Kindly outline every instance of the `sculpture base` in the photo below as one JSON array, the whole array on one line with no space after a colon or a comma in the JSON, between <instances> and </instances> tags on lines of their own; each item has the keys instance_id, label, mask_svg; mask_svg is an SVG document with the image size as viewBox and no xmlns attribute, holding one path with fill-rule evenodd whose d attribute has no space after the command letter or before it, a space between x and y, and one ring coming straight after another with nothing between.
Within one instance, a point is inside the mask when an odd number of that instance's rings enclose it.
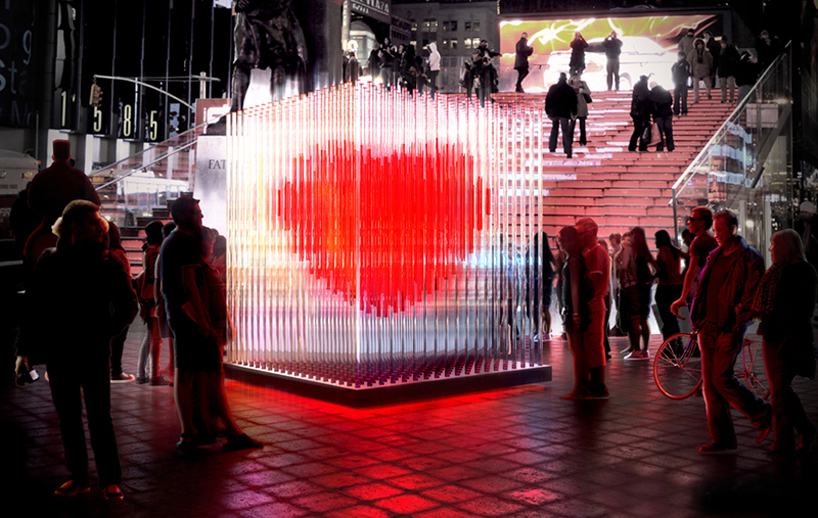
<instances>
[{"instance_id":1,"label":"sculpture base","mask_svg":"<svg viewBox=\"0 0 818 518\"><path fill-rule=\"evenodd\" d=\"M522 367L516 362L516 368L458 376L389 382L359 388L251 367L224 363L225 376L234 380L267 387L355 408L383 405L436 397L444 397L485 390L551 381L552 377L552 369L550 365L531 367Z\"/></svg>"}]
</instances>

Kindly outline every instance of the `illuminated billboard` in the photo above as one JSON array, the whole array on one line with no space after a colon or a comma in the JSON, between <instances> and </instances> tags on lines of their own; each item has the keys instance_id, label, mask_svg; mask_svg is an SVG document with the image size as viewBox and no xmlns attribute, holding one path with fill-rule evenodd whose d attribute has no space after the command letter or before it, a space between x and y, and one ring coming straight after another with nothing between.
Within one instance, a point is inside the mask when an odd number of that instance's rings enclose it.
<instances>
[{"instance_id":1,"label":"illuminated billboard","mask_svg":"<svg viewBox=\"0 0 818 518\"><path fill-rule=\"evenodd\" d=\"M513 70L516 44L523 32L529 34L528 45L534 47L534 53L529 59L530 73L524 82L525 91L531 93L546 91L550 85L556 82L560 72L567 72L571 54L570 44L576 32L580 32L589 45L585 52L586 69L582 76L592 91L606 90L606 57L601 43L615 29L623 43L622 53L620 57L620 89L630 90L640 75L652 74L651 78L669 89L673 87L670 68L677 59L679 41L691 27L698 38L707 29L719 38L723 32L721 14L694 14L692 15L520 20L507 20L500 23L500 91L513 91L517 73Z\"/></svg>"}]
</instances>

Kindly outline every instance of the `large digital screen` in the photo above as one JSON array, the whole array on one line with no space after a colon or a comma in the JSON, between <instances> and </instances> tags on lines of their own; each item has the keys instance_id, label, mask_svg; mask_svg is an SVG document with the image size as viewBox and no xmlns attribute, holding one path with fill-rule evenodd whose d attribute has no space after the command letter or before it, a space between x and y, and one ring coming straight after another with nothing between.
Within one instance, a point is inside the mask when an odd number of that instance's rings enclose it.
<instances>
[{"instance_id":1,"label":"large digital screen","mask_svg":"<svg viewBox=\"0 0 818 518\"><path fill-rule=\"evenodd\" d=\"M534 48L534 53L529 59L530 73L523 83L526 92L534 93L544 91L558 80L560 71L568 73L571 51L570 43L579 31L589 45L585 55L586 68L582 76L592 91L606 90L606 58L602 45L603 40L615 29L623 43L620 59L620 89L628 91L641 75L651 75L651 80L663 85L668 89L672 88L671 67L678 58L678 43L690 27L698 38L708 29L716 38L723 34L723 24L720 14L693 14L689 15L523 20L507 20L500 23L500 91L513 91L517 75L513 69L516 45L523 31L529 35L528 44Z\"/></svg>"}]
</instances>

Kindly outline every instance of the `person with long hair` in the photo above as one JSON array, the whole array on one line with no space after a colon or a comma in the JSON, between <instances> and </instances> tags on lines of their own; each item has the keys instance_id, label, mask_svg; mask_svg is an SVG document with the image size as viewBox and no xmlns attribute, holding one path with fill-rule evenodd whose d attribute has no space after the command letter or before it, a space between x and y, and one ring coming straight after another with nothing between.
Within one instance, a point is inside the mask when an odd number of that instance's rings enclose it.
<instances>
[{"instance_id":1,"label":"person with long hair","mask_svg":"<svg viewBox=\"0 0 818 518\"><path fill-rule=\"evenodd\" d=\"M122 359L124 350L124 346L129 329L129 325L123 328L120 333L113 338L110 343L111 351L111 383L125 383L134 381L134 375L123 372ZM130 278L131 274L130 263L121 241L121 234L117 226L112 222L108 222L108 230L105 240L109 255L115 260L120 263Z\"/></svg>"},{"instance_id":2,"label":"person with long hair","mask_svg":"<svg viewBox=\"0 0 818 518\"><path fill-rule=\"evenodd\" d=\"M770 384L773 418L773 442L771 448L771 454L786 455L808 452L816 438L816 427L807 415L799 398L792 387L792 382L798 372L800 356L797 352L799 348L807 351L806 360L814 363L813 332L811 321L818 285L818 276L814 267L806 260L801 236L791 228L774 233L771 238L770 252L773 263L762 278L752 303L753 315L761 320L758 333L763 335L763 349L765 370ZM799 434L799 442L796 449L794 431Z\"/></svg>"},{"instance_id":3,"label":"person with long hair","mask_svg":"<svg viewBox=\"0 0 818 518\"><path fill-rule=\"evenodd\" d=\"M533 313L532 318L535 332L541 341L551 340L552 319L550 309L552 299L555 259L549 244L548 234L542 231L535 234L532 240L531 255L527 263L531 265L532 271L531 277L532 281L533 307ZM529 295L525 294L527 299Z\"/></svg>"},{"instance_id":4,"label":"person with long hair","mask_svg":"<svg viewBox=\"0 0 818 518\"><path fill-rule=\"evenodd\" d=\"M168 379L159 374L162 338L156 313L156 303L154 286L155 282L155 268L163 238L163 224L159 221L153 221L145 226L146 241L143 247L143 258L142 263L144 271L138 296L140 301L140 317L147 327L147 331L139 350L138 357L136 382L140 384L149 383L155 386L173 385ZM148 359L150 357L150 377L147 369Z\"/></svg>"},{"instance_id":5,"label":"person with long hair","mask_svg":"<svg viewBox=\"0 0 818 518\"><path fill-rule=\"evenodd\" d=\"M629 338L630 351L624 360L645 360L649 359L648 347L650 338L650 328L648 322L650 306L650 293L653 277L650 267L656 270L656 263L648 248L644 228L637 226L630 230L630 247L623 247L620 275L621 288L620 293L620 315ZM640 336L643 344L640 349Z\"/></svg>"},{"instance_id":6,"label":"person with long hair","mask_svg":"<svg viewBox=\"0 0 818 518\"><path fill-rule=\"evenodd\" d=\"M560 399L582 399L590 397L590 372L586 361L584 347L584 335L591 323L589 304L592 293L592 288L588 283L584 259L577 229L573 227L563 227L559 232L559 242L561 250L567 255L562 269L563 281L563 305L562 314L564 327L573 357L575 380L573 391Z\"/></svg>"},{"instance_id":7,"label":"person with long hair","mask_svg":"<svg viewBox=\"0 0 818 518\"><path fill-rule=\"evenodd\" d=\"M687 255L672 243L669 233L664 230L659 230L654 234L657 251L656 262L658 283L655 295L655 299L662 322L662 334L664 340L675 334L680 332L678 321L670 309L670 305L682 295L681 259Z\"/></svg>"}]
</instances>

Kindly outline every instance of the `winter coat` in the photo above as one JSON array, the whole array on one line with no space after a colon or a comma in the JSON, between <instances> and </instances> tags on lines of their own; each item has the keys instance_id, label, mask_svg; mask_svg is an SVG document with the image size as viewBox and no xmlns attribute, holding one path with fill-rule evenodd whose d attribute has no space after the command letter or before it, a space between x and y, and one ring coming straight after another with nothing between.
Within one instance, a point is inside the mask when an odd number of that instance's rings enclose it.
<instances>
[{"instance_id":1,"label":"winter coat","mask_svg":"<svg viewBox=\"0 0 818 518\"><path fill-rule=\"evenodd\" d=\"M606 57L609 60L614 59L618 60L621 54L621 50L623 45L622 39L607 37L602 43L603 48L605 49Z\"/></svg>"},{"instance_id":2,"label":"winter coat","mask_svg":"<svg viewBox=\"0 0 818 518\"><path fill-rule=\"evenodd\" d=\"M650 117L651 111L650 94L646 80L640 80L634 85L632 97L632 102L630 116L635 118L646 117Z\"/></svg>"},{"instance_id":3,"label":"winter coat","mask_svg":"<svg viewBox=\"0 0 818 518\"><path fill-rule=\"evenodd\" d=\"M761 66L759 62L754 63L747 59L741 59L737 65L735 75L736 84L739 86L749 85L751 86L755 84L758 78L758 76L761 70Z\"/></svg>"},{"instance_id":4,"label":"winter coat","mask_svg":"<svg viewBox=\"0 0 818 518\"><path fill-rule=\"evenodd\" d=\"M679 86L686 85L691 74L691 66L687 59L675 62L671 69L674 85Z\"/></svg>"},{"instance_id":5,"label":"winter coat","mask_svg":"<svg viewBox=\"0 0 818 518\"><path fill-rule=\"evenodd\" d=\"M737 66L740 56L738 52L734 46L729 44L724 48L720 50L720 55L718 61L718 73L720 77L726 77L735 76Z\"/></svg>"},{"instance_id":6,"label":"winter coat","mask_svg":"<svg viewBox=\"0 0 818 518\"><path fill-rule=\"evenodd\" d=\"M532 55L534 51L533 47L527 46L527 39L521 37L516 46L514 69L524 69L529 67L528 57Z\"/></svg>"},{"instance_id":7,"label":"winter coat","mask_svg":"<svg viewBox=\"0 0 818 518\"><path fill-rule=\"evenodd\" d=\"M438 50L435 42L433 42L428 45L430 53L429 58L429 71L440 71L441 55Z\"/></svg>"},{"instance_id":8,"label":"winter coat","mask_svg":"<svg viewBox=\"0 0 818 518\"><path fill-rule=\"evenodd\" d=\"M707 50L703 50L701 63L700 61L699 63L698 52L695 48L688 56L688 61L691 66L691 76L695 79L700 79L706 77L710 77L713 66L713 56Z\"/></svg>"},{"instance_id":9,"label":"winter coat","mask_svg":"<svg viewBox=\"0 0 818 518\"><path fill-rule=\"evenodd\" d=\"M672 108L673 100L672 94L662 86L657 86L650 90L649 97L651 105L651 112L654 118L672 116L673 114Z\"/></svg>"},{"instance_id":10,"label":"winter coat","mask_svg":"<svg viewBox=\"0 0 818 518\"><path fill-rule=\"evenodd\" d=\"M705 42L705 48L710 52L713 57L713 63L712 70L718 69L719 62L719 58L721 49L720 43L713 38L711 38Z\"/></svg>"},{"instance_id":11,"label":"winter coat","mask_svg":"<svg viewBox=\"0 0 818 518\"><path fill-rule=\"evenodd\" d=\"M575 68L573 67L584 68L585 66L585 49L590 45L583 39L576 39L571 42L570 46L572 50L569 67Z\"/></svg>"},{"instance_id":12,"label":"winter coat","mask_svg":"<svg viewBox=\"0 0 818 518\"><path fill-rule=\"evenodd\" d=\"M754 296L760 280L764 273L764 260L755 249L747 245L743 238L736 236L736 248L728 257L723 257L723 248L719 247L711 252L703 269L690 311L690 320L695 329L701 329L707 317L706 298L709 282L719 282L719 300L710 302L718 304L718 327L725 331L743 332L744 328L750 321ZM725 279L711 279L710 275L714 262L723 259L729 263ZM737 316L735 310L740 303L743 308Z\"/></svg>"},{"instance_id":13,"label":"winter coat","mask_svg":"<svg viewBox=\"0 0 818 518\"><path fill-rule=\"evenodd\" d=\"M570 118L577 112L577 95L574 89L565 81L561 81L551 86L547 94L545 102L545 111L549 118Z\"/></svg>"},{"instance_id":14,"label":"winter coat","mask_svg":"<svg viewBox=\"0 0 818 518\"><path fill-rule=\"evenodd\" d=\"M686 35L679 40L678 50L685 53L687 56L694 48L695 37Z\"/></svg>"},{"instance_id":15,"label":"winter coat","mask_svg":"<svg viewBox=\"0 0 818 518\"><path fill-rule=\"evenodd\" d=\"M576 115L577 118L588 118L588 104L585 98L584 94L590 95L591 91L586 82L581 80L579 87L573 87L576 93L577 100Z\"/></svg>"}]
</instances>

